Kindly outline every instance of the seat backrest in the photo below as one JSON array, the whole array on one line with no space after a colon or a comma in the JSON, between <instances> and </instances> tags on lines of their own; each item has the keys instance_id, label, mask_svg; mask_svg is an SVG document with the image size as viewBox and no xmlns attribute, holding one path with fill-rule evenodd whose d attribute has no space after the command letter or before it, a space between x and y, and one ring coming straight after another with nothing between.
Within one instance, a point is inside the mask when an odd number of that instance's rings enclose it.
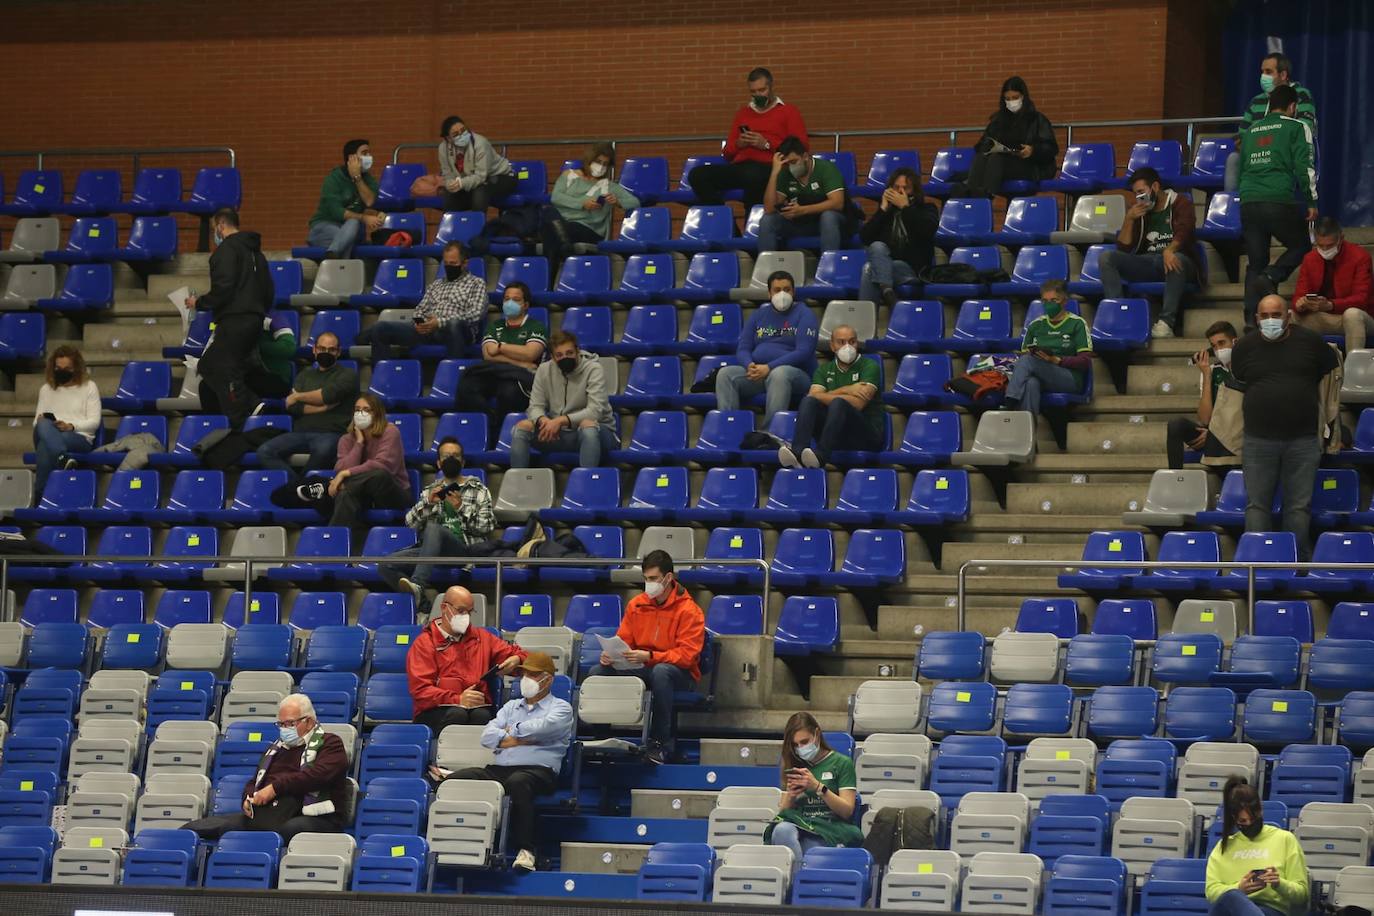
<instances>
[{"instance_id":1,"label":"seat backrest","mask_svg":"<svg viewBox=\"0 0 1374 916\"><path fill-rule=\"evenodd\" d=\"M987 411L980 419L976 430L973 451L978 452L1018 455L1027 455L1034 449L1033 416L1025 411Z\"/></svg>"},{"instance_id":2,"label":"seat backrest","mask_svg":"<svg viewBox=\"0 0 1374 916\"><path fill-rule=\"evenodd\" d=\"M1056 678L1058 671L1059 638L1055 634L1047 632L1006 632L995 637L992 642L989 665L990 674L994 679L1007 683L1015 683L1028 681L1045 682Z\"/></svg>"},{"instance_id":3,"label":"seat backrest","mask_svg":"<svg viewBox=\"0 0 1374 916\"><path fill-rule=\"evenodd\" d=\"M1113 233L1120 229L1125 217L1125 198L1118 194L1086 195L1078 198L1071 219L1071 229L1083 231ZM1066 154L1065 166L1067 170L1068 162Z\"/></svg>"},{"instance_id":4,"label":"seat backrest","mask_svg":"<svg viewBox=\"0 0 1374 916\"><path fill-rule=\"evenodd\" d=\"M1187 599L1180 602L1175 614L1171 632L1175 634L1204 633L1216 634L1225 645L1230 645L1236 638L1238 630L1235 602L1194 599Z\"/></svg>"}]
</instances>

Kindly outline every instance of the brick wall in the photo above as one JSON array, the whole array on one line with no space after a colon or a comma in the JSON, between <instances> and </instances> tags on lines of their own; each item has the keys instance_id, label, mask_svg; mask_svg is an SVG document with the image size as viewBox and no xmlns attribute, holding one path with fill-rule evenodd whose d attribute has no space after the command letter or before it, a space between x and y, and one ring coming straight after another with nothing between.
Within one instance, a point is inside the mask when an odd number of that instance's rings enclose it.
<instances>
[{"instance_id":1,"label":"brick wall","mask_svg":"<svg viewBox=\"0 0 1374 916\"><path fill-rule=\"evenodd\" d=\"M810 127L862 129L981 124L995 107L1000 79L1013 72L1026 77L1038 106L1055 121L1156 116L1198 111L1214 96L1195 57L1207 40L1170 24L1175 16L1195 27L1206 19L1180 0L947 0L940 4L897 4L872 0L766 8L722 0L484 3L449 0L394 0L388 3L300 0L275 4L191 4L160 0L94 3L53 1L8 3L0 43L0 99L7 149L103 146L230 145L237 150L246 188L244 216L274 248L302 242L322 174L339 161L339 146L349 136L368 136L383 163L397 142L434 138L443 115L456 112L493 139L719 133L744 97L743 75L756 63L774 70L779 95L800 107ZM915 142L876 138L846 144L866 164L868 151L882 146L915 145L929 158L943 138ZM1085 132L1082 139L1110 139L1125 147L1150 129ZM711 151L709 143L665 147L676 168L687 151ZM547 157L553 169L572 150L519 150ZM74 171L90 163L65 158L50 164ZM3 172L14 177L22 165L0 159Z\"/></svg>"}]
</instances>

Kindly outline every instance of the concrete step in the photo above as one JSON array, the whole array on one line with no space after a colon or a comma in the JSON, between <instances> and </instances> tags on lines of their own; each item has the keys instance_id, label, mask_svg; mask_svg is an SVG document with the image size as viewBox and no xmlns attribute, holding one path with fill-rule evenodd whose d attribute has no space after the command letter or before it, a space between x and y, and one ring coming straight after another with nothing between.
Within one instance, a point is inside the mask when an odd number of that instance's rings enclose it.
<instances>
[{"instance_id":1,"label":"concrete step","mask_svg":"<svg viewBox=\"0 0 1374 916\"><path fill-rule=\"evenodd\" d=\"M713 791L645 789L631 788L631 817L640 818L707 819L716 803L717 792Z\"/></svg>"},{"instance_id":2,"label":"concrete step","mask_svg":"<svg viewBox=\"0 0 1374 916\"><path fill-rule=\"evenodd\" d=\"M208 266L198 269L187 269L178 273L155 274L148 277L146 288L147 298L170 303L166 298L168 294L184 286L200 294L207 292L210 288L210 276Z\"/></svg>"},{"instance_id":3,"label":"concrete step","mask_svg":"<svg viewBox=\"0 0 1374 916\"><path fill-rule=\"evenodd\" d=\"M1143 416L1148 420L1163 416L1168 417L1187 414L1196 410L1197 394L1179 394L1177 386L1171 386L1175 394L1155 394L1133 393L1123 395L1098 393L1091 405L1085 405L1077 409L1074 414L1075 421L1105 420L1111 422L1119 422L1121 416Z\"/></svg>"},{"instance_id":4,"label":"concrete step","mask_svg":"<svg viewBox=\"0 0 1374 916\"><path fill-rule=\"evenodd\" d=\"M1186 359L1181 359L1176 363L1157 363L1131 366L1127 378L1127 393L1131 395L1173 395L1190 398L1195 406L1197 400L1200 371L1194 366L1187 364Z\"/></svg>"},{"instance_id":5,"label":"concrete step","mask_svg":"<svg viewBox=\"0 0 1374 916\"><path fill-rule=\"evenodd\" d=\"M1098 483L1066 484L1030 484L1014 483L1009 485L1007 495L1007 509L1009 513L1027 515L1052 515L1060 517L1078 515L1101 516L1119 516L1124 499L1132 496L1119 485Z\"/></svg>"},{"instance_id":6,"label":"concrete step","mask_svg":"<svg viewBox=\"0 0 1374 916\"><path fill-rule=\"evenodd\" d=\"M1166 428L1164 423L1127 423L1116 422L1071 422L1068 427L1068 451L1075 453L1101 452L1114 455L1127 454L1163 454L1166 446Z\"/></svg>"},{"instance_id":7,"label":"concrete step","mask_svg":"<svg viewBox=\"0 0 1374 916\"><path fill-rule=\"evenodd\" d=\"M779 766L782 744L781 740L755 739L703 738L700 742L700 763L707 766L746 765L771 766Z\"/></svg>"},{"instance_id":8,"label":"concrete step","mask_svg":"<svg viewBox=\"0 0 1374 916\"><path fill-rule=\"evenodd\" d=\"M993 573L1030 579L1055 576L1054 570L1026 569L1001 567L997 566L996 561L1000 559L1027 560L1048 560L1069 561L1080 557L1084 538L1079 538L1077 544L1051 543L994 544L978 543L958 543L945 545L942 567L946 570L954 572L967 560L978 559L991 561L989 566L975 570L980 576ZM918 587L908 583L910 587Z\"/></svg>"},{"instance_id":9,"label":"concrete step","mask_svg":"<svg viewBox=\"0 0 1374 916\"><path fill-rule=\"evenodd\" d=\"M799 709L807 709L815 715L822 728L828 730L843 730L847 725L847 717L844 711L810 710L801 697L775 687L768 708L731 709L729 724L723 723L719 712L683 712L678 715L680 727L689 731L694 730L703 733L719 734L724 724L729 729L752 733L782 733L789 717Z\"/></svg>"},{"instance_id":10,"label":"concrete step","mask_svg":"<svg viewBox=\"0 0 1374 916\"><path fill-rule=\"evenodd\" d=\"M810 690L811 696L811 709L820 709L844 713L848 707L848 699L864 681L878 679L871 676L845 676L819 675L812 678Z\"/></svg>"},{"instance_id":11,"label":"concrete step","mask_svg":"<svg viewBox=\"0 0 1374 916\"><path fill-rule=\"evenodd\" d=\"M1033 512L1020 513L999 511L995 506L984 506L982 511L975 505L971 519L958 527L959 540L967 540L966 535L985 534L1033 534L1069 532L1080 533L1120 525L1120 515L1063 515L1056 513Z\"/></svg>"},{"instance_id":12,"label":"concrete step","mask_svg":"<svg viewBox=\"0 0 1374 916\"><path fill-rule=\"evenodd\" d=\"M1077 452L1040 452L1028 472L1022 472L1021 479L1046 479L1049 475L1082 474L1119 475L1126 482L1141 482L1143 486L1148 486L1149 475L1166 464L1166 457L1162 440L1158 453L1122 453L1115 451L1103 451L1096 454Z\"/></svg>"},{"instance_id":13,"label":"concrete step","mask_svg":"<svg viewBox=\"0 0 1374 916\"><path fill-rule=\"evenodd\" d=\"M560 870L566 872L623 875L637 874L650 848L648 844L611 844L563 842L561 846Z\"/></svg>"},{"instance_id":14,"label":"concrete step","mask_svg":"<svg viewBox=\"0 0 1374 916\"><path fill-rule=\"evenodd\" d=\"M162 323L129 325L109 323L107 324L87 324L83 331L82 350L87 354L97 354L107 351L116 351L125 354L152 352L160 359L162 347L176 346L184 339L180 324Z\"/></svg>"},{"instance_id":15,"label":"concrete step","mask_svg":"<svg viewBox=\"0 0 1374 916\"><path fill-rule=\"evenodd\" d=\"M1243 332L1243 308L1240 296L1233 296L1233 303L1228 306L1210 302L1205 306L1193 306L1184 311L1183 337L1205 339L1205 330L1213 323L1219 321L1229 321L1235 326L1238 332Z\"/></svg>"},{"instance_id":16,"label":"concrete step","mask_svg":"<svg viewBox=\"0 0 1374 916\"><path fill-rule=\"evenodd\" d=\"M900 640L875 638L878 634L864 624L857 627L842 627L841 640L835 656L822 659L822 667L827 675L865 677L911 677L914 642Z\"/></svg>"}]
</instances>

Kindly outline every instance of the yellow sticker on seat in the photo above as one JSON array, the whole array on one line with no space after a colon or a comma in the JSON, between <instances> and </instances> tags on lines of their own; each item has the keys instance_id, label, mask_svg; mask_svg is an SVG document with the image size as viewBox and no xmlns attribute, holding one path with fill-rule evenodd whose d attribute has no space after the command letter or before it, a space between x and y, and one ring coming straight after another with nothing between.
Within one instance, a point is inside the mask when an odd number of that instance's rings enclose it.
<instances>
[{"instance_id":1,"label":"yellow sticker on seat","mask_svg":"<svg viewBox=\"0 0 1374 916\"><path fill-rule=\"evenodd\" d=\"M1068 750L1056 750L1056 760L1067 760L1071 759L1071 752Z\"/></svg>"},{"instance_id":2,"label":"yellow sticker on seat","mask_svg":"<svg viewBox=\"0 0 1374 916\"><path fill-rule=\"evenodd\" d=\"M520 170L517 175L518 179L523 180L528 179L530 175L529 170Z\"/></svg>"},{"instance_id":3,"label":"yellow sticker on seat","mask_svg":"<svg viewBox=\"0 0 1374 916\"><path fill-rule=\"evenodd\" d=\"M97 836L88 838L89 844L89 848L102 848L104 843L104 838Z\"/></svg>"},{"instance_id":4,"label":"yellow sticker on seat","mask_svg":"<svg viewBox=\"0 0 1374 916\"><path fill-rule=\"evenodd\" d=\"M1184 656L1196 656L1196 645L1183 645L1180 653Z\"/></svg>"},{"instance_id":5,"label":"yellow sticker on seat","mask_svg":"<svg viewBox=\"0 0 1374 916\"><path fill-rule=\"evenodd\" d=\"M971 692L960 691L956 693L956 701L962 703L967 703L971 701Z\"/></svg>"},{"instance_id":6,"label":"yellow sticker on seat","mask_svg":"<svg viewBox=\"0 0 1374 916\"><path fill-rule=\"evenodd\" d=\"M527 602L521 605L519 609L519 614L522 616L530 616L533 612L532 604Z\"/></svg>"},{"instance_id":7,"label":"yellow sticker on seat","mask_svg":"<svg viewBox=\"0 0 1374 916\"><path fill-rule=\"evenodd\" d=\"M742 548L744 545L742 536L733 536L730 541L730 548Z\"/></svg>"},{"instance_id":8,"label":"yellow sticker on seat","mask_svg":"<svg viewBox=\"0 0 1374 916\"><path fill-rule=\"evenodd\" d=\"M250 742L258 742L262 740L262 732L249 732L248 738Z\"/></svg>"},{"instance_id":9,"label":"yellow sticker on seat","mask_svg":"<svg viewBox=\"0 0 1374 916\"><path fill-rule=\"evenodd\" d=\"M408 277L408 268L398 268L396 272L396 277L399 279L403 279Z\"/></svg>"},{"instance_id":10,"label":"yellow sticker on seat","mask_svg":"<svg viewBox=\"0 0 1374 916\"><path fill-rule=\"evenodd\" d=\"M396 639L395 641L397 645L405 645L410 643L410 634L400 633L402 634L396 634Z\"/></svg>"},{"instance_id":11,"label":"yellow sticker on seat","mask_svg":"<svg viewBox=\"0 0 1374 916\"><path fill-rule=\"evenodd\" d=\"M992 313L990 309L981 309L978 316L979 320L990 320L992 317Z\"/></svg>"},{"instance_id":12,"label":"yellow sticker on seat","mask_svg":"<svg viewBox=\"0 0 1374 916\"><path fill-rule=\"evenodd\" d=\"M1214 622L1215 618L1215 612L1208 610L1200 612L1200 622Z\"/></svg>"},{"instance_id":13,"label":"yellow sticker on seat","mask_svg":"<svg viewBox=\"0 0 1374 916\"><path fill-rule=\"evenodd\" d=\"M1108 552L1122 552L1122 542L1118 539L1114 539L1108 543Z\"/></svg>"},{"instance_id":14,"label":"yellow sticker on seat","mask_svg":"<svg viewBox=\"0 0 1374 916\"><path fill-rule=\"evenodd\" d=\"M1337 489L1338 481L1335 479L1329 478L1323 480L1322 485L1323 490L1333 490Z\"/></svg>"},{"instance_id":15,"label":"yellow sticker on seat","mask_svg":"<svg viewBox=\"0 0 1374 916\"><path fill-rule=\"evenodd\" d=\"M128 633L126 639L127 643L133 644L139 642L141 638L141 633Z\"/></svg>"},{"instance_id":16,"label":"yellow sticker on seat","mask_svg":"<svg viewBox=\"0 0 1374 916\"><path fill-rule=\"evenodd\" d=\"M200 536L197 534L190 534L187 539L187 544L192 547L199 546L200 542Z\"/></svg>"},{"instance_id":17,"label":"yellow sticker on seat","mask_svg":"<svg viewBox=\"0 0 1374 916\"><path fill-rule=\"evenodd\" d=\"M249 609L250 613L255 613L260 611L260 603L257 599L253 599L250 603Z\"/></svg>"},{"instance_id":18,"label":"yellow sticker on seat","mask_svg":"<svg viewBox=\"0 0 1374 916\"><path fill-rule=\"evenodd\" d=\"M947 490L949 487L949 483L947 478L941 477L936 479L935 486L935 490Z\"/></svg>"},{"instance_id":19,"label":"yellow sticker on seat","mask_svg":"<svg viewBox=\"0 0 1374 916\"><path fill-rule=\"evenodd\" d=\"M142 488L143 483L141 478L133 478L130 482L130 489L136 490Z\"/></svg>"},{"instance_id":20,"label":"yellow sticker on seat","mask_svg":"<svg viewBox=\"0 0 1374 916\"><path fill-rule=\"evenodd\" d=\"M391 857L404 857L406 850L404 846L391 846Z\"/></svg>"},{"instance_id":21,"label":"yellow sticker on seat","mask_svg":"<svg viewBox=\"0 0 1374 916\"><path fill-rule=\"evenodd\" d=\"M91 227L88 234L90 238L98 238L100 235L100 229L97 227Z\"/></svg>"},{"instance_id":22,"label":"yellow sticker on seat","mask_svg":"<svg viewBox=\"0 0 1374 916\"><path fill-rule=\"evenodd\" d=\"M933 863L918 863L917 868L917 874L928 874L933 873Z\"/></svg>"},{"instance_id":23,"label":"yellow sticker on seat","mask_svg":"<svg viewBox=\"0 0 1374 916\"><path fill-rule=\"evenodd\" d=\"M1106 215L1108 212L1108 206L1104 204L1096 204L1094 207L1094 215Z\"/></svg>"},{"instance_id":24,"label":"yellow sticker on seat","mask_svg":"<svg viewBox=\"0 0 1374 916\"><path fill-rule=\"evenodd\" d=\"M1272 706L1272 712L1288 712L1288 705L1287 701L1273 701Z\"/></svg>"},{"instance_id":25,"label":"yellow sticker on seat","mask_svg":"<svg viewBox=\"0 0 1374 916\"><path fill-rule=\"evenodd\" d=\"M657 479L656 486L660 488L667 488L670 484L668 475L660 475Z\"/></svg>"},{"instance_id":26,"label":"yellow sticker on seat","mask_svg":"<svg viewBox=\"0 0 1374 916\"><path fill-rule=\"evenodd\" d=\"M644 271L646 275L651 275L656 274L657 270L657 265L652 263L645 265Z\"/></svg>"},{"instance_id":27,"label":"yellow sticker on seat","mask_svg":"<svg viewBox=\"0 0 1374 916\"><path fill-rule=\"evenodd\" d=\"M180 685L180 689L184 691L193 690L194 688L194 682L188 681L182 681Z\"/></svg>"},{"instance_id":28,"label":"yellow sticker on seat","mask_svg":"<svg viewBox=\"0 0 1374 916\"><path fill-rule=\"evenodd\" d=\"M20 786L21 791L28 792L34 790L34 782L26 780L25 781L21 781Z\"/></svg>"},{"instance_id":29,"label":"yellow sticker on seat","mask_svg":"<svg viewBox=\"0 0 1374 916\"><path fill-rule=\"evenodd\" d=\"M711 316L711 324L716 325L724 323L724 316L720 314L715 314Z\"/></svg>"},{"instance_id":30,"label":"yellow sticker on seat","mask_svg":"<svg viewBox=\"0 0 1374 916\"><path fill-rule=\"evenodd\" d=\"M45 185L35 184L33 187L33 191L38 194L41 194L45 192Z\"/></svg>"}]
</instances>

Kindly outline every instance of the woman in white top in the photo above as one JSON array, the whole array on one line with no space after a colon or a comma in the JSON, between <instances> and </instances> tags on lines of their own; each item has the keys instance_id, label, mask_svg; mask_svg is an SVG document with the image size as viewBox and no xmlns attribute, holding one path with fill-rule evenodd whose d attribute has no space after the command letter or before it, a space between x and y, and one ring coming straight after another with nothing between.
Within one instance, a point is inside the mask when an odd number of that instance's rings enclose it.
<instances>
[{"instance_id":1,"label":"woman in white top","mask_svg":"<svg viewBox=\"0 0 1374 916\"><path fill-rule=\"evenodd\" d=\"M101 420L101 401L97 386L88 376L83 356L75 346L62 345L52 351L47 359L46 381L39 391L36 408L33 438L37 454L36 469L36 492L41 494L51 471L62 462L66 454L91 451Z\"/></svg>"}]
</instances>

